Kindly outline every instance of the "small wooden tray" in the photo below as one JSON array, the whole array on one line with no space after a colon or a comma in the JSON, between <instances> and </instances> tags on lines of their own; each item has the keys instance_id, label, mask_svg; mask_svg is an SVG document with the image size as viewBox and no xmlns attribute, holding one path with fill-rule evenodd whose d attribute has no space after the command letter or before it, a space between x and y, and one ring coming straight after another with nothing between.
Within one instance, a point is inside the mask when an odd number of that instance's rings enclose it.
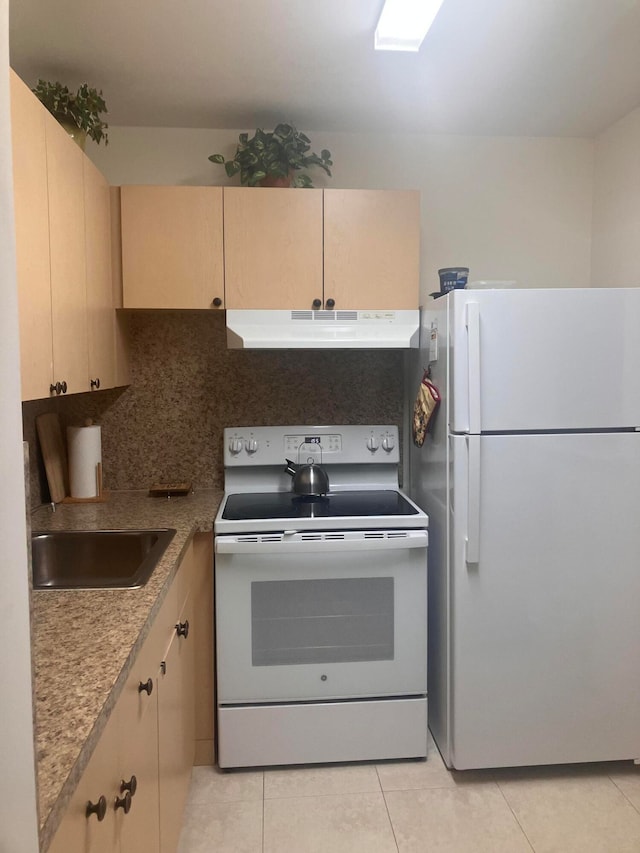
<instances>
[{"instance_id":1,"label":"small wooden tray","mask_svg":"<svg viewBox=\"0 0 640 853\"><path fill-rule=\"evenodd\" d=\"M181 483L161 483L152 485L149 490L149 496L162 497L185 496L191 492L192 488L192 484L189 482L185 482Z\"/></svg>"}]
</instances>

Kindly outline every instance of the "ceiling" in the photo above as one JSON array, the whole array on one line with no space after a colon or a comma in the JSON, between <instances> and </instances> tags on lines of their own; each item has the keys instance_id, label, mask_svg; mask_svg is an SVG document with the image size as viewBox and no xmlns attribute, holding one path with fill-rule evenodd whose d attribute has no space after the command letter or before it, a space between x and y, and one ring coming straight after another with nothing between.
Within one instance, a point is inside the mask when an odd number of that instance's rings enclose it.
<instances>
[{"instance_id":1,"label":"ceiling","mask_svg":"<svg viewBox=\"0 0 640 853\"><path fill-rule=\"evenodd\" d=\"M75 87L83 81L104 91L110 125L269 129L279 120L291 121L303 130L444 133L483 135L593 136L640 104L640 0L446 0L418 54L373 51L373 34L383 0L110 0L100 3L75 0L10 0L10 46L12 67L32 86L39 76Z\"/></svg>"}]
</instances>

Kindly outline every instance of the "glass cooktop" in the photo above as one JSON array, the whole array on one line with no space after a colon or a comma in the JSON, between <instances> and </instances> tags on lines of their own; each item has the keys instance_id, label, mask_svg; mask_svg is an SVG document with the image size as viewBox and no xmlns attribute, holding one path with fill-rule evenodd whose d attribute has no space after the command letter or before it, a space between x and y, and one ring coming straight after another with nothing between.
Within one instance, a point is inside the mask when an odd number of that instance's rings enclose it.
<instances>
[{"instance_id":1,"label":"glass cooktop","mask_svg":"<svg viewBox=\"0 0 640 853\"><path fill-rule=\"evenodd\" d=\"M278 518L296 519L294 518L400 516L417 515L418 511L397 491L355 491L339 492L322 497L299 496L293 493L260 493L232 494L228 496L222 515L223 519L238 521L243 520L266 520Z\"/></svg>"}]
</instances>

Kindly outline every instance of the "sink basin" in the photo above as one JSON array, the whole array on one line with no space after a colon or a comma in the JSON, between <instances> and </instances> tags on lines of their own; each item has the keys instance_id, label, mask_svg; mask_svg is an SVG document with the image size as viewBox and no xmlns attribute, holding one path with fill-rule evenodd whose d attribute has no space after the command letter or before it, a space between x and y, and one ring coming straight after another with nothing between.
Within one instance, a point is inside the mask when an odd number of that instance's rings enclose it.
<instances>
[{"instance_id":1,"label":"sink basin","mask_svg":"<svg viewBox=\"0 0 640 853\"><path fill-rule=\"evenodd\" d=\"M78 589L135 588L143 586L148 580L174 535L176 529L155 529L80 531L32 531L33 585L35 589Z\"/></svg>"}]
</instances>

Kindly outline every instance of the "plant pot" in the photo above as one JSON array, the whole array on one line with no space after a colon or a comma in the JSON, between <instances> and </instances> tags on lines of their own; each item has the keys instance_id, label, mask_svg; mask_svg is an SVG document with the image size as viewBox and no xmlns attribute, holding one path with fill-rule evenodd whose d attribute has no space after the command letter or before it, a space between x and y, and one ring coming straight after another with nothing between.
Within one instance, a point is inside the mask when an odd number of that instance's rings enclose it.
<instances>
[{"instance_id":1,"label":"plant pot","mask_svg":"<svg viewBox=\"0 0 640 853\"><path fill-rule=\"evenodd\" d=\"M87 136L87 132L78 127L75 123L66 116L55 115L55 117L58 122L64 129L74 140L80 148L84 151Z\"/></svg>"},{"instance_id":2,"label":"plant pot","mask_svg":"<svg viewBox=\"0 0 640 853\"><path fill-rule=\"evenodd\" d=\"M287 176L277 176L267 175L266 177L259 181L259 187L286 188L290 187L294 176L294 173L292 169Z\"/></svg>"}]
</instances>

